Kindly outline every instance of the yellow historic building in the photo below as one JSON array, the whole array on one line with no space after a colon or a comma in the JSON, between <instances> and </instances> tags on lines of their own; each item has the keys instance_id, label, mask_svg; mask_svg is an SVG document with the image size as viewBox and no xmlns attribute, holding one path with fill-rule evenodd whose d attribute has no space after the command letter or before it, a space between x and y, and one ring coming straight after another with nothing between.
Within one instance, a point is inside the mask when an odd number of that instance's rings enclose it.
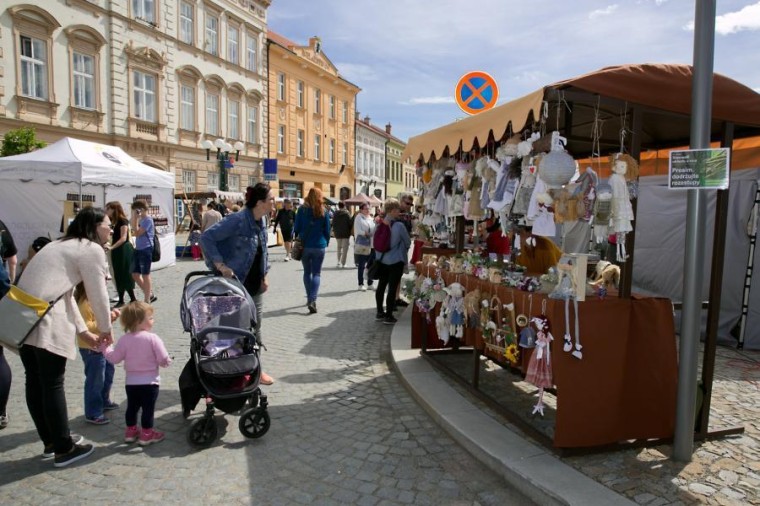
<instances>
[{"instance_id":1,"label":"yellow historic building","mask_svg":"<svg viewBox=\"0 0 760 506\"><path fill-rule=\"evenodd\" d=\"M310 38L307 46L301 46L269 30L268 35L269 90L268 105L269 158L277 159L277 181L272 183L281 197L305 197L311 187L319 187L325 196L337 200L351 197L354 184L354 121L356 98L360 88L341 77L337 69L322 51L320 39L316 37Z\"/></svg>"}]
</instances>

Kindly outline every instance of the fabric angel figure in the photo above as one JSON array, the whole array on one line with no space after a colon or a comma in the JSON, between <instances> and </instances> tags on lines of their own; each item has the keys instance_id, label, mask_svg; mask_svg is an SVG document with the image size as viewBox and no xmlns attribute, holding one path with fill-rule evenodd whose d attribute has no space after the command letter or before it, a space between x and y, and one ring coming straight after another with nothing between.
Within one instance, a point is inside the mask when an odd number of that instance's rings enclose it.
<instances>
[{"instance_id":1,"label":"fabric angel figure","mask_svg":"<svg viewBox=\"0 0 760 506\"><path fill-rule=\"evenodd\" d=\"M465 312L464 299L464 287L459 283L455 282L446 287L446 298L442 304L442 308L441 313L444 317L444 321L448 328L447 330L449 335L458 339L462 339L464 334Z\"/></svg>"},{"instance_id":2,"label":"fabric angel figure","mask_svg":"<svg viewBox=\"0 0 760 506\"><path fill-rule=\"evenodd\" d=\"M583 347L580 342L578 312L577 291L578 287L575 279L573 275L573 261L571 257L563 255L557 265L558 279L555 289L549 294L549 298L565 300L565 333L563 339L563 352L571 352L575 358L582 359L582 351ZM570 311L569 307L571 300L574 306L575 320L575 342L574 347L570 331Z\"/></svg>"},{"instance_id":3,"label":"fabric angel figure","mask_svg":"<svg viewBox=\"0 0 760 506\"><path fill-rule=\"evenodd\" d=\"M551 357L550 344L554 339L550 331L550 324L548 319L544 314L531 318L531 324L536 328L536 339L534 351L530 359L526 375L525 380L539 388L539 398L537 404L533 407L532 415L539 413L543 418L544 414L543 394L545 388L551 388L553 384L552 370L550 358Z\"/></svg>"},{"instance_id":4,"label":"fabric angel figure","mask_svg":"<svg viewBox=\"0 0 760 506\"><path fill-rule=\"evenodd\" d=\"M612 188L612 200L610 222L611 229L617 236L617 261L622 262L626 261L628 257L625 247L625 234L633 230L632 223L634 216L628 190L627 181L634 180L638 177L638 166L636 162L631 156L620 153L613 158L612 165L613 174L610 178L610 184Z\"/></svg>"}]
</instances>

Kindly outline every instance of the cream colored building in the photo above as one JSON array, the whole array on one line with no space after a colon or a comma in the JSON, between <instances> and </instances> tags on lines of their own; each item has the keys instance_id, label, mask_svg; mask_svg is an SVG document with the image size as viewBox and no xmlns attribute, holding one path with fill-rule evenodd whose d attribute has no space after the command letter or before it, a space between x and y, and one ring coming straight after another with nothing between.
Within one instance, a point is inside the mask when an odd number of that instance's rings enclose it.
<instances>
[{"instance_id":1,"label":"cream colored building","mask_svg":"<svg viewBox=\"0 0 760 506\"><path fill-rule=\"evenodd\" d=\"M39 138L49 143L66 136L118 146L140 161L175 174L177 192L217 189L220 169L213 150L209 162L201 142L221 140L241 148L240 159L229 172L229 190L242 190L262 177L261 161L266 157L267 80L266 43L267 10L271 0L126 0L120 3L106 0L50 0L43 2L10 4L0 12L0 134L24 126L35 126Z\"/></svg>"},{"instance_id":2,"label":"cream colored building","mask_svg":"<svg viewBox=\"0 0 760 506\"><path fill-rule=\"evenodd\" d=\"M310 38L307 46L301 46L270 30L268 45L269 79L269 156L277 160L278 171L276 184L280 197L305 197L311 187L319 187L325 196L336 200L351 197L354 181L354 114L356 97L361 88L340 77L339 72L322 50L320 38Z\"/></svg>"},{"instance_id":3,"label":"cream colored building","mask_svg":"<svg viewBox=\"0 0 760 506\"><path fill-rule=\"evenodd\" d=\"M372 124L369 116L365 116L362 120L357 117L356 124L356 178L355 189L356 193L362 192L368 195L372 194L381 200L385 200L387 194L386 189L386 150L387 134L381 129Z\"/></svg>"}]
</instances>

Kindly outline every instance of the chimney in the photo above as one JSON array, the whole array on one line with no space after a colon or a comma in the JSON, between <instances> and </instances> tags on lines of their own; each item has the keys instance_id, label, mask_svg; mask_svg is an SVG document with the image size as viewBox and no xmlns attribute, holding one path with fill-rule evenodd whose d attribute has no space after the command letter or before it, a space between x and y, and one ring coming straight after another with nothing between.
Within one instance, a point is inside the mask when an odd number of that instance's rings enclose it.
<instances>
[{"instance_id":1,"label":"chimney","mask_svg":"<svg viewBox=\"0 0 760 506\"><path fill-rule=\"evenodd\" d=\"M390 122L385 126L386 133L389 135L391 135L391 132L392 126Z\"/></svg>"},{"instance_id":2,"label":"chimney","mask_svg":"<svg viewBox=\"0 0 760 506\"><path fill-rule=\"evenodd\" d=\"M355 113L355 120L360 120L360 112L357 110Z\"/></svg>"},{"instance_id":3,"label":"chimney","mask_svg":"<svg viewBox=\"0 0 760 506\"><path fill-rule=\"evenodd\" d=\"M370 123L370 118L369 116L365 116L364 121L368 126Z\"/></svg>"}]
</instances>

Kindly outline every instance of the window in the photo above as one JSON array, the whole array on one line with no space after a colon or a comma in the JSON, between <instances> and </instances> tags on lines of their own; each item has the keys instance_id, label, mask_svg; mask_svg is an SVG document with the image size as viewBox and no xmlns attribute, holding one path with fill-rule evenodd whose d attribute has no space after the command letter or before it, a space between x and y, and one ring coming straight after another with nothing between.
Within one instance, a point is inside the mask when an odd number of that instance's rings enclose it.
<instances>
[{"instance_id":1,"label":"window","mask_svg":"<svg viewBox=\"0 0 760 506\"><path fill-rule=\"evenodd\" d=\"M236 174L229 174L228 177L228 190L231 191L236 192L240 191L240 175Z\"/></svg>"},{"instance_id":2,"label":"window","mask_svg":"<svg viewBox=\"0 0 760 506\"><path fill-rule=\"evenodd\" d=\"M344 141L343 145L342 160L342 164L344 165L348 165L348 143Z\"/></svg>"},{"instance_id":3,"label":"window","mask_svg":"<svg viewBox=\"0 0 760 506\"><path fill-rule=\"evenodd\" d=\"M329 118L334 120L336 116L335 115L335 98L332 94L329 97Z\"/></svg>"},{"instance_id":4,"label":"window","mask_svg":"<svg viewBox=\"0 0 760 506\"><path fill-rule=\"evenodd\" d=\"M249 175L248 178L248 186L255 186L259 181L258 177L257 176Z\"/></svg>"},{"instance_id":5,"label":"window","mask_svg":"<svg viewBox=\"0 0 760 506\"><path fill-rule=\"evenodd\" d=\"M219 189L219 173L217 172L209 172L208 174L207 185L208 190L215 190Z\"/></svg>"},{"instance_id":6,"label":"window","mask_svg":"<svg viewBox=\"0 0 760 506\"><path fill-rule=\"evenodd\" d=\"M182 1L180 3L180 40L187 44L194 44L194 11L193 6L190 2Z\"/></svg>"},{"instance_id":7,"label":"window","mask_svg":"<svg viewBox=\"0 0 760 506\"><path fill-rule=\"evenodd\" d=\"M297 84L297 106L300 108L304 108L304 82L302 81L298 81Z\"/></svg>"},{"instance_id":8,"label":"window","mask_svg":"<svg viewBox=\"0 0 760 506\"><path fill-rule=\"evenodd\" d=\"M248 32L246 40L246 68L252 71L257 72L258 42L256 35L250 32Z\"/></svg>"},{"instance_id":9,"label":"window","mask_svg":"<svg viewBox=\"0 0 760 506\"><path fill-rule=\"evenodd\" d=\"M214 15L207 14L205 32L205 49L212 55L218 56L218 18L213 16Z\"/></svg>"},{"instance_id":10,"label":"window","mask_svg":"<svg viewBox=\"0 0 760 506\"><path fill-rule=\"evenodd\" d=\"M319 161L321 158L321 136L317 133L314 138L314 160Z\"/></svg>"},{"instance_id":11,"label":"window","mask_svg":"<svg viewBox=\"0 0 760 506\"><path fill-rule=\"evenodd\" d=\"M300 128L297 132L297 156L302 157L304 157L304 149L305 135L305 131L301 129Z\"/></svg>"},{"instance_id":12,"label":"window","mask_svg":"<svg viewBox=\"0 0 760 506\"><path fill-rule=\"evenodd\" d=\"M156 23L155 6L154 0L132 0L132 8L135 19L141 19L149 23L154 24Z\"/></svg>"},{"instance_id":13,"label":"window","mask_svg":"<svg viewBox=\"0 0 760 506\"><path fill-rule=\"evenodd\" d=\"M20 59L21 67L21 72L22 94L29 97L46 100L48 96L47 67L47 45L45 41L25 36L20 36L21 55Z\"/></svg>"},{"instance_id":14,"label":"window","mask_svg":"<svg viewBox=\"0 0 760 506\"><path fill-rule=\"evenodd\" d=\"M278 125L277 150L278 153L285 153L285 125Z\"/></svg>"},{"instance_id":15,"label":"window","mask_svg":"<svg viewBox=\"0 0 760 506\"><path fill-rule=\"evenodd\" d=\"M329 163L335 163L336 142L334 138L330 138L329 151Z\"/></svg>"},{"instance_id":16,"label":"window","mask_svg":"<svg viewBox=\"0 0 760 506\"><path fill-rule=\"evenodd\" d=\"M72 57L74 96L74 106L87 109L96 109L95 98L95 65L93 56L75 52Z\"/></svg>"},{"instance_id":17,"label":"window","mask_svg":"<svg viewBox=\"0 0 760 506\"><path fill-rule=\"evenodd\" d=\"M315 105L314 112L316 114L321 114L321 90L317 89L315 89L314 94Z\"/></svg>"},{"instance_id":18,"label":"window","mask_svg":"<svg viewBox=\"0 0 760 506\"><path fill-rule=\"evenodd\" d=\"M180 86L180 100L181 104L180 113L180 128L184 130L193 131L195 130L195 89L192 87L184 84Z\"/></svg>"},{"instance_id":19,"label":"window","mask_svg":"<svg viewBox=\"0 0 760 506\"><path fill-rule=\"evenodd\" d=\"M156 122L156 76L135 70L133 73L134 114L136 118L149 122Z\"/></svg>"},{"instance_id":20,"label":"window","mask_svg":"<svg viewBox=\"0 0 760 506\"><path fill-rule=\"evenodd\" d=\"M348 103L347 101L343 101L342 118L342 122L344 123L348 123Z\"/></svg>"},{"instance_id":21,"label":"window","mask_svg":"<svg viewBox=\"0 0 760 506\"><path fill-rule=\"evenodd\" d=\"M247 119L248 127L248 142L254 144L258 144L258 107L254 106L250 106L246 109L248 109Z\"/></svg>"},{"instance_id":22,"label":"window","mask_svg":"<svg viewBox=\"0 0 760 506\"><path fill-rule=\"evenodd\" d=\"M195 171L185 169L184 168L182 172L183 176L183 184L185 192L192 192L196 191L196 175Z\"/></svg>"},{"instance_id":23,"label":"window","mask_svg":"<svg viewBox=\"0 0 760 506\"><path fill-rule=\"evenodd\" d=\"M228 129L228 137L235 140L240 139L239 114L240 102L232 100L228 102L228 120L229 124Z\"/></svg>"},{"instance_id":24,"label":"window","mask_svg":"<svg viewBox=\"0 0 760 506\"><path fill-rule=\"evenodd\" d=\"M219 130L219 95L206 92L206 133L213 135L220 135Z\"/></svg>"},{"instance_id":25,"label":"window","mask_svg":"<svg viewBox=\"0 0 760 506\"><path fill-rule=\"evenodd\" d=\"M285 99L286 86L285 79L285 73L277 73L277 100L284 101Z\"/></svg>"},{"instance_id":26,"label":"window","mask_svg":"<svg viewBox=\"0 0 760 506\"><path fill-rule=\"evenodd\" d=\"M228 26L227 39L227 59L231 62L238 64L239 62L239 56L238 46L239 32L238 28L232 26Z\"/></svg>"}]
</instances>

